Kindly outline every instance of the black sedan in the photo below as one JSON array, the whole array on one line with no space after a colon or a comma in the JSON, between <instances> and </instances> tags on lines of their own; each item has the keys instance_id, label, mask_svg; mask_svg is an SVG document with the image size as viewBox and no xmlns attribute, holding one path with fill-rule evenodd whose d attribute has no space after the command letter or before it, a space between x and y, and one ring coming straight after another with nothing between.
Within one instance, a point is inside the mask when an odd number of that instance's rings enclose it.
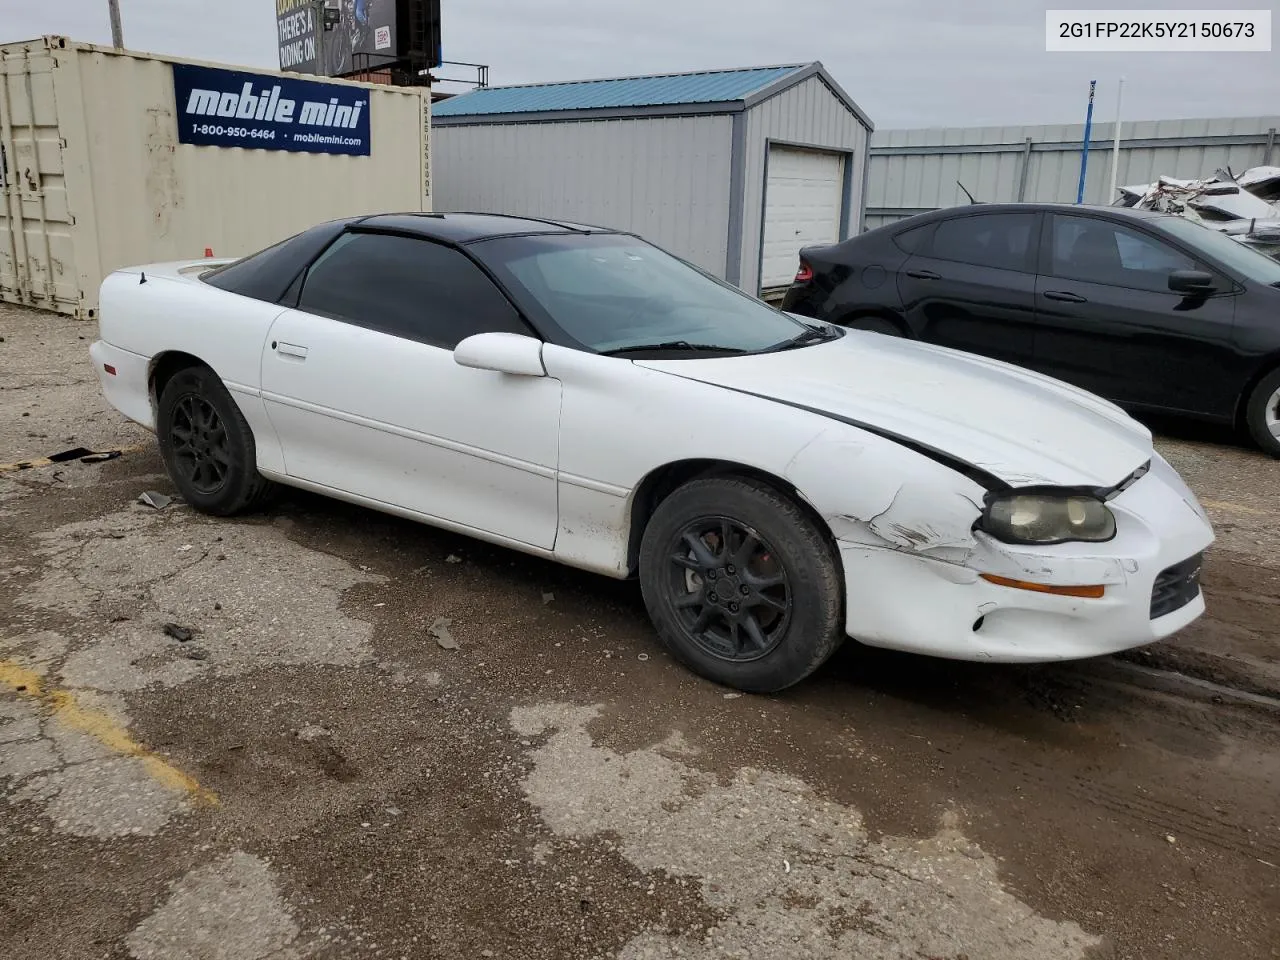
<instances>
[{"instance_id":1,"label":"black sedan","mask_svg":"<svg viewBox=\"0 0 1280 960\"><path fill-rule=\"evenodd\" d=\"M1020 365L1080 386L1132 410L1188 416L1241 427L1269 454L1280 458L1280 264L1230 238L1182 217L1121 208L1044 204L977 204L920 215L861 234L839 244L802 249L799 271L784 301L784 310L848 326L917 339Z\"/></svg>"}]
</instances>

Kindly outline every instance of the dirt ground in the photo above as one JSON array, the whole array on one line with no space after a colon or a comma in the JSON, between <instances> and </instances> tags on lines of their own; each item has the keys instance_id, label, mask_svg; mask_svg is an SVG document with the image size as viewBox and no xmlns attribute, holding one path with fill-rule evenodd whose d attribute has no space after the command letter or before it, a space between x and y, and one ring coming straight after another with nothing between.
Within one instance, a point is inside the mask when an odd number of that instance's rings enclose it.
<instances>
[{"instance_id":1,"label":"dirt ground","mask_svg":"<svg viewBox=\"0 0 1280 960\"><path fill-rule=\"evenodd\" d=\"M75 448L126 450L112 462L63 462L0 475L0 955L7 960L295 960L299 958L898 958L916 960L1280 957L1280 463L1223 439L1182 434L1159 444L1204 500L1220 534L1205 573L1208 614L1176 638L1114 659L1022 668L949 663L846 646L815 678L780 697L739 696L694 677L661 653L635 588L310 495L291 494L261 517L215 522L177 502L158 510L136 502L144 490L174 494L150 437L105 407L86 359L93 326L0 306L0 464Z\"/></svg>"}]
</instances>

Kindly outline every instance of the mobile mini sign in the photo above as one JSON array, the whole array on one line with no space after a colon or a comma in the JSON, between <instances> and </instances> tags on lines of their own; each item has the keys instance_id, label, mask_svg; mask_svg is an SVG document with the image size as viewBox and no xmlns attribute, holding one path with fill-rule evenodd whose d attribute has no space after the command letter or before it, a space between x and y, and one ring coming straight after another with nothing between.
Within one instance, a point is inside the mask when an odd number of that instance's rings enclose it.
<instances>
[{"instance_id":1,"label":"mobile mini sign","mask_svg":"<svg viewBox=\"0 0 1280 960\"><path fill-rule=\"evenodd\" d=\"M182 64L172 64L179 142L194 145L355 155L371 155L370 99L368 89L352 86Z\"/></svg>"}]
</instances>

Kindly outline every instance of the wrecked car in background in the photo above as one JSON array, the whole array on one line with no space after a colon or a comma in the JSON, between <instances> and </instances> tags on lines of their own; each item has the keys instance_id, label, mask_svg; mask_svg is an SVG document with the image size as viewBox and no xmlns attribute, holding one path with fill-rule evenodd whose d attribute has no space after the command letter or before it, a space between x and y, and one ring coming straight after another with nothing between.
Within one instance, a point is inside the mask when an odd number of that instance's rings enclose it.
<instances>
[{"instance_id":1,"label":"wrecked car in background","mask_svg":"<svg viewBox=\"0 0 1280 960\"><path fill-rule=\"evenodd\" d=\"M846 635L872 645L959 659L1020 662L1089 657L1152 642L1201 615L1200 561L1214 534L1195 497L1153 448L1149 432L1115 406L1076 388L999 362L786 315L630 235L572 224L488 215L377 215L324 224L238 262L162 264L119 270L102 283L100 337L90 350L106 398L124 414L156 432L171 480L191 506L214 515L231 515L262 504L278 483L304 488L617 578L637 576L657 632L675 656L714 681L755 693L797 684L829 658Z\"/></svg>"},{"instance_id":2,"label":"wrecked car in background","mask_svg":"<svg viewBox=\"0 0 1280 960\"><path fill-rule=\"evenodd\" d=\"M1196 181L1163 176L1155 183L1120 187L1115 206L1138 208L1179 215L1220 231L1272 258L1280 260L1280 167L1262 165L1235 176L1228 170L1219 170L1211 177Z\"/></svg>"}]
</instances>

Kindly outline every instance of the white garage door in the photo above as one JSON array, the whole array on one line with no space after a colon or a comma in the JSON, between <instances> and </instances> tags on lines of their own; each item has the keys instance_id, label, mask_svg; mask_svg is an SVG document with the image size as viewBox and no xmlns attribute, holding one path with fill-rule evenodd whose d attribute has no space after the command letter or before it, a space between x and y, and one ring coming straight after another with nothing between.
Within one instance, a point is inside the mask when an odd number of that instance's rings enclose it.
<instances>
[{"instance_id":1,"label":"white garage door","mask_svg":"<svg viewBox=\"0 0 1280 960\"><path fill-rule=\"evenodd\" d=\"M761 287L765 289L787 285L793 280L798 266L798 252L803 246L839 242L845 157L841 154L776 146L770 146L766 187Z\"/></svg>"}]
</instances>

